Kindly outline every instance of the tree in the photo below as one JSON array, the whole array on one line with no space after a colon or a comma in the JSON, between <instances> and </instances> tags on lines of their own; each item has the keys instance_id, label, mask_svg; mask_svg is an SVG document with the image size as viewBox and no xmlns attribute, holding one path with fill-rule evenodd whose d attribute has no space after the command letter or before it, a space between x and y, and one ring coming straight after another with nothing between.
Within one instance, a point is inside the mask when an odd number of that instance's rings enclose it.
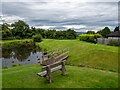
<instances>
[{"instance_id":1,"label":"tree","mask_svg":"<svg viewBox=\"0 0 120 90\"><path fill-rule=\"evenodd\" d=\"M12 37L12 32L8 29L4 30L2 30L2 38Z\"/></svg>"},{"instance_id":2,"label":"tree","mask_svg":"<svg viewBox=\"0 0 120 90\"><path fill-rule=\"evenodd\" d=\"M1 26L3 31L4 30L9 29L10 31L9 27L11 26L7 23L3 23Z\"/></svg>"},{"instance_id":3,"label":"tree","mask_svg":"<svg viewBox=\"0 0 120 90\"><path fill-rule=\"evenodd\" d=\"M38 33L42 35L43 38L46 38L46 30L44 29L36 29L36 34L38 34Z\"/></svg>"},{"instance_id":4,"label":"tree","mask_svg":"<svg viewBox=\"0 0 120 90\"><path fill-rule=\"evenodd\" d=\"M105 27L105 28L97 32L98 33L102 35L103 37L107 37L105 36L111 33L109 28L107 27Z\"/></svg>"},{"instance_id":5,"label":"tree","mask_svg":"<svg viewBox=\"0 0 120 90\"><path fill-rule=\"evenodd\" d=\"M86 35L87 34L95 34L95 32L93 31L87 31Z\"/></svg>"},{"instance_id":6,"label":"tree","mask_svg":"<svg viewBox=\"0 0 120 90\"><path fill-rule=\"evenodd\" d=\"M10 29L9 30L10 25L6 23L4 23L1 25L2 31L2 38L5 38L3 39L10 37L12 37L12 33Z\"/></svg>"},{"instance_id":7,"label":"tree","mask_svg":"<svg viewBox=\"0 0 120 90\"><path fill-rule=\"evenodd\" d=\"M29 28L29 25L24 22L25 21L20 20L19 21L12 24L10 25L13 27L12 32L14 36L20 36L21 38L25 38L27 34L25 33L30 32L31 32Z\"/></svg>"},{"instance_id":8,"label":"tree","mask_svg":"<svg viewBox=\"0 0 120 90\"><path fill-rule=\"evenodd\" d=\"M119 26L117 27L115 27L114 32L119 31Z\"/></svg>"}]
</instances>

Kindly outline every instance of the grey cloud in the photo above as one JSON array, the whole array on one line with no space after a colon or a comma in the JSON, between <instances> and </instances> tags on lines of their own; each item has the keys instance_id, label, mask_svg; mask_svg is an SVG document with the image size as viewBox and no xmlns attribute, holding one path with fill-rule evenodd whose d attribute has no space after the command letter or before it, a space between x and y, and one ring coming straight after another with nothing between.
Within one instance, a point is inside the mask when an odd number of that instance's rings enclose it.
<instances>
[{"instance_id":1,"label":"grey cloud","mask_svg":"<svg viewBox=\"0 0 120 90\"><path fill-rule=\"evenodd\" d=\"M117 22L118 18L117 16L118 12L117 5L119 3L113 2L88 2L84 3L70 2L64 2L56 3L58 2L53 2L45 1L47 2L42 1L40 2L30 2L32 3L26 2L16 2L12 3L4 2L2 6L3 14L7 16L18 16L24 18L25 22L26 22L32 26L37 26L44 25L53 26L53 25L57 26L56 29L66 29L61 26L65 25L77 25L94 26L110 26L114 27L117 26Z\"/></svg>"}]
</instances>

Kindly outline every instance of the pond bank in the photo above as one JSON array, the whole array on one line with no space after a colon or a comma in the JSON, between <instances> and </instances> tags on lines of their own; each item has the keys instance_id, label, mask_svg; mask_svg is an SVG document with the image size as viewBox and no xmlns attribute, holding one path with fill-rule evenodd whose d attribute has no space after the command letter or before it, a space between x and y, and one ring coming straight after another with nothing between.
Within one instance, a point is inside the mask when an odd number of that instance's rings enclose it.
<instances>
[{"instance_id":1,"label":"pond bank","mask_svg":"<svg viewBox=\"0 0 120 90\"><path fill-rule=\"evenodd\" d=\"M31 40L27 41L23 40L25 41L16 41L7 43L3 43L2 46L2 57L0 57L2 60L2 65L4 68L7 67L15 66L20 65L26 65L33 64L42 63L42 48L41 48L37 45Z\"/></svg>"}]
</instances>

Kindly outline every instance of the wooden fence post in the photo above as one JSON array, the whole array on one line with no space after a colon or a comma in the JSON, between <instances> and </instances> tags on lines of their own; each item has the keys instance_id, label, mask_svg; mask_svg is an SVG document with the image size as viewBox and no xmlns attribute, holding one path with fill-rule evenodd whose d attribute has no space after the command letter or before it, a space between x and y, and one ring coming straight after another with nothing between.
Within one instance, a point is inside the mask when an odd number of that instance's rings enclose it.
<instances>
[{"instance_id":1,"label":"wooden fence post","mask_svg":"<svg viewBox=\"0 0 120 90\"><path fill-rule=\"evenodd\" d=\"M69 54L69 48L67 48L68 52L68 56Z\"/></svg>"},{"instance_id":2,"label":"wooden fence post","mask_svg":"<svg viewBox=\"0 0 120 90\"><path fill-rule=\"evenodd\" d=\"M48 83L51 83L51 72L49 64L47 67L47 79Z\"/></svg>"},{"instance_id":3,"label":"wooden fence post","mask_svg":"<svg viewBox=\"0 0 120 90\"><path fill-rule=\"evenodd\" d=\"M54 64L55 62L55 58L54 53L52 53L53 57L52 55L53 59Z\"/></svg>"},{"instance_id":4,"label":"wooden fence post","mask_svg":"<svg viewBox=\"0 0 120 90\"><path fill-rule=\"evenodd\" d=\"M42 64L44 61L44 51L42 51Z\"/></svg>"},{"instance_id":5,"label":"wooden fence post","mask_svg":"<svg viewBox=\"0 0 120 90\"><path fill-rule=\"evenodd\" d=\"M62 66L62 75L65 76L66 74L65 63L65 61L63 61L61 62Z\"/></svg>"}]
</instances>

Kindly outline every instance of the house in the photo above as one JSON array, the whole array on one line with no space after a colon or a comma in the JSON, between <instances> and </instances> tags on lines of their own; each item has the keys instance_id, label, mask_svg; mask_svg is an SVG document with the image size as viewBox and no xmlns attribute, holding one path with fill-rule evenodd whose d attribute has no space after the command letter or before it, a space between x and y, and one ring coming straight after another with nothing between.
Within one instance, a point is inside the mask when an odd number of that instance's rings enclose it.
<instances>
[{"instance_id":1,"label":"house","mask_svg":"<svg viewBox=\"0 0 120 90\"><path fill-rule=\"evenodd\" d=\"M107 35L107 38L103 38L102 36L102 38L98 38L97 41L97 43L102 44L106 44L107 45L111 42L109 41L114 41L120 44L120 31L115 31L117 32L113 32Z\"/></svg>"},{"instance_id":2,"label":"house","mask_svg":"<svg viewBox=\"0 0 120 90\"><path fill-rule=\"evenodd\" d=\"M117 32L113 32L107 35L108 39L120 39L120 31L115 31Z\"/></svg>"}]
</instances>

